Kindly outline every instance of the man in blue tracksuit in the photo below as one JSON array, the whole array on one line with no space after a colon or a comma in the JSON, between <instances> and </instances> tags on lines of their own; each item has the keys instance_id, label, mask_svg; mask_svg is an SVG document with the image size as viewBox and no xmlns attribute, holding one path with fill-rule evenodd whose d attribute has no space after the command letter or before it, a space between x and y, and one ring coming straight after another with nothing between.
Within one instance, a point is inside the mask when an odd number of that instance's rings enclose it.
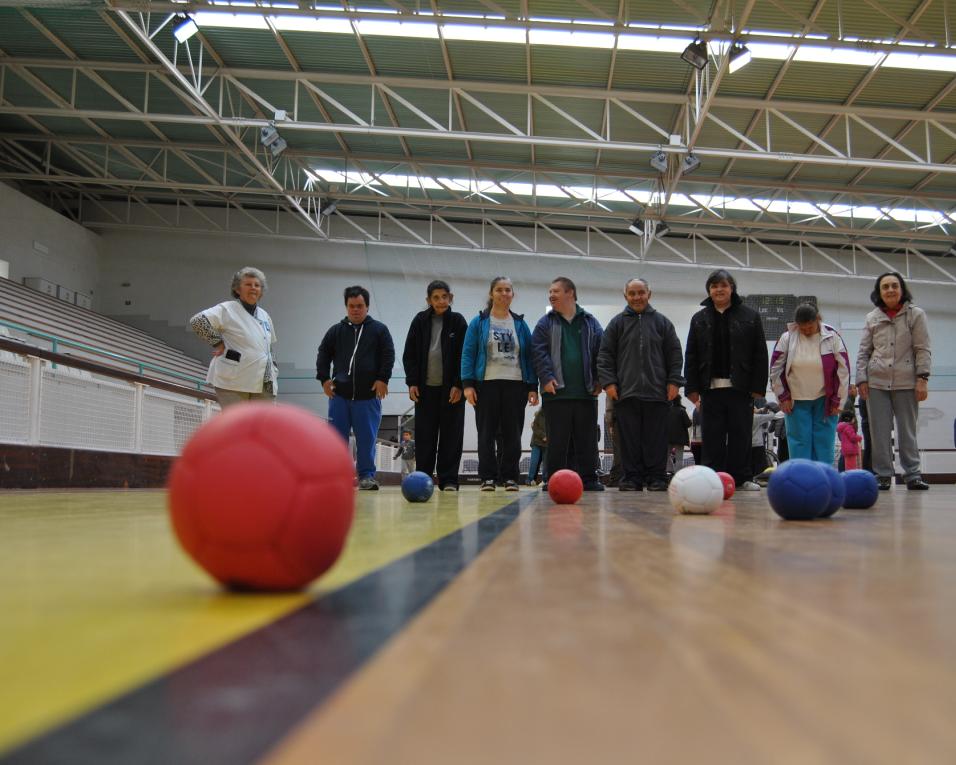
<instances>
[{"instance_id":1,"label":"man in blue tracksuit","mask_svg":"<svg viewBox=\"0 0 956 765\"><path fill-rule=\"evenodd\" d=\"M552 309L539 320L532 334L532 358L541 386L548 441L548 474L552 475L558 470L568 468L578 471L586 491L603 491L604 487L597 479L598 452L597 397L601 390L597 373L597 362L603 331L596 318L577 304L576 286L565 276L553 280L549 288L549 299Z\"/></svg>"},{"instance_id":2,"label":"man in blue tracksuit","mask_svg":"<svg viewBox=\"0 0 956 765\"><path fill-rule=\"evenodd\" d=\"M351 431L355 434L359 483L360 490L377 490L375 456L375 445L381 418L381 401L386 395L395 357L394 345L388 329L384 324L368 316L370 296L368 291L359 285L345 288L344 294L347 316L328 330L319 346L316 364L317 377L329 399L329 421L347 442Z\"/></svg>"}]
</instances>

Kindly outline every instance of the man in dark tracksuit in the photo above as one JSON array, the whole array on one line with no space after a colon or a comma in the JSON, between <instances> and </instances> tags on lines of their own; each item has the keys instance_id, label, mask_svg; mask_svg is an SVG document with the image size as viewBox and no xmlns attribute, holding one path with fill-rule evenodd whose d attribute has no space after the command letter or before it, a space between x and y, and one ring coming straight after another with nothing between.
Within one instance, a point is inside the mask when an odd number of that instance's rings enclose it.
<instances>
[{"instance_id":1,"label":"man in dark tracksuit","mask_svg":"<svg viewBox=\"0 0 956 765\"><path fill-rule=\"evenodd\" d=\"M559 277L550 284L549 300L553 309L539 320L532 335L532 360L542 388L548 443L548 475L553 476L556 471L568 468L578 471L586 491L603 491L604 487L597 479L598 454L597 397L600 391L597 375L597 358L603 331L596 318L576 304L576 287L569 278Z\"/></svg>"},{"instance_id":2,"label":"man in dark tracksuit","mask_svg":"<svg viewBox=\"0 0 956 765\"><path fill-rule=\"evenodd\" d=\"M386 395L395 357L393 342L386 325L368 316L370 293L361 286L347 287L344 293L347 316L328 330L319 346L316 363L317 377L329 399L329 422L348 443L350 431L355 433L359 487L363 490L377 490L375 456L375 445L381 418L381 401Z\"/></svg>"},{"instance_id":3,"label":"man in dark tracksuit","mask_svg":"<svg viewBox=\"0 0 956 765\"><path fill-rule=\"evenodd\" d=\"M759 492L759 486L752 481L751 450L753 410L753 399L765 397L769 371L767 346L759 313L742 304L733 276L723 268L709 274L706 285L709 297L702 301L703 308L692 317L685 352L686 395L694 404L701 402L703 463L717 471L724 471L733 476L737 489Z\"/></svg>"},{"instance_id":4,"label":"man in dark tracksuit","mask_svg":"<svg viewBox=\"0 0 956 765\"><path fill-rule=\"evenodd\" d=\"M681 374L683 359L680 342L673 324L650 305L651 291L646 281L638 278L629 280L625 285L624 294L628 304L624 311L613 318L605 330L598 358L598 374L600 383L610 400L614 401L614 411L621 439L623 477L618 485L619 491L640 491L646 485L649 491L664 491L667 487L665 474L668 450L668 429L670 402L676 398L684 380Z\"/></svg>"}]
</instances>

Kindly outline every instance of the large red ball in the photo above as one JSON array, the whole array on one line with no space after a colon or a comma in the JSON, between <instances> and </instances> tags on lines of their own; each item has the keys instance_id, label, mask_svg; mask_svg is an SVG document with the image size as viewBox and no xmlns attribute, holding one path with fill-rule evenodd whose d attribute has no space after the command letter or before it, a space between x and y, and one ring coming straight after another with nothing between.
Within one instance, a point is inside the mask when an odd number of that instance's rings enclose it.
<instances>
[{"instance_id":1,"label":"large red ball","mask_svg":"<svg viewBox=\"0 0 956 765\"><path fill-rule=\"evenodd\" d=\"M723 500L729 500L735 493L735 479L730 474L720 471L717 474L723 484L724 490Z\"/></svg>"},{"instance_id":2,"label":"large red ball","mask_svg":"<svg viewBox=\"0 0 956 765\"><path fill-rule=\"evenodd\" d=\"M548 477L548 494L556 504L572 504L578 501L583 493L583 484L579 475L574 471L566 469L557 471Z\"/></svg>"},{"instance_id":3,"label":"large red ball","mask_svg":"<svg viewBox=\"0 0 956 765\"><path fill-rule=\"evenodd\" d=\"M202 568L226 587L243 590L294 590L302 588L331 567L342 550L354 514L354 467L348 449L338 434L321 419L301 408L250 402L229 408L197 430L172 468L168 484L168 504L173 528L183 548Z\"/></svg>"}]
</instances>

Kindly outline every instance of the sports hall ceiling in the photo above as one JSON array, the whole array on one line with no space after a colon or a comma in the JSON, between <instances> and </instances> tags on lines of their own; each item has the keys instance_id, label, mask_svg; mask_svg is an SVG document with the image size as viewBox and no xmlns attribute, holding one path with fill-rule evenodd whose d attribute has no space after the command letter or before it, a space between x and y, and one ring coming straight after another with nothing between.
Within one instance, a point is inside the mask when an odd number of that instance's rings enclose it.
<instances>
[{"instance_id":1,"label":"sports hall ceiling","mask_svg":"<svg viewBox=\"0 0 956 765\"><path fill-rule=\"evenodd\" d=\"M437 229L459 246L481 248L475 230L490 231L505 250L588 252L592 240L639 259L650 244L666 257L693 240L727 251L729 241L764 250L795 243L845 263L859 254L906 253L929 263L952 284L950 262L932 258L956 253L956 0L362 0L358 2L145 2L141 0L0 1L0 178L90 227L182 228L353 240L432 243ZM696 38L706 43L708 58L701 71L684 62L680 53ZM186 13L199 31L181 43L173 36ZM754 57L740 69L728 51L744 44ZM287 146L277 155L262 142L277 135ZM627 231L635 217L645 221L643 238ZM671 233L654 241L651 234L664 222Z\"/></svg>"}]
</instances>

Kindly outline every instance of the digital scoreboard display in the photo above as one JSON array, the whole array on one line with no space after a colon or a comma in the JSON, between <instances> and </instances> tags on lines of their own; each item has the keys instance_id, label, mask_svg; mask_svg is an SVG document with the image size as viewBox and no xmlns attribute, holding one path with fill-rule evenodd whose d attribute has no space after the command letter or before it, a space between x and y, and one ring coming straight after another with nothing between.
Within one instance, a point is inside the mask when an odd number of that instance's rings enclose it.
<instances>
[{"instance_id":1,"label":"digital scoreboard display","mask_svg":"<svg viewBox=\"0 0 956 765\"><path fill-rule=\"evenodd\" d=\"M786 330L787 324L793 320L794 312L797 306L803 303L817 304L817 298L813 296L798 296L790 294L757 294L748 295L743 297L743 303L760 314L767 340L775 340Z\"/></svg>"}]
</instances>

